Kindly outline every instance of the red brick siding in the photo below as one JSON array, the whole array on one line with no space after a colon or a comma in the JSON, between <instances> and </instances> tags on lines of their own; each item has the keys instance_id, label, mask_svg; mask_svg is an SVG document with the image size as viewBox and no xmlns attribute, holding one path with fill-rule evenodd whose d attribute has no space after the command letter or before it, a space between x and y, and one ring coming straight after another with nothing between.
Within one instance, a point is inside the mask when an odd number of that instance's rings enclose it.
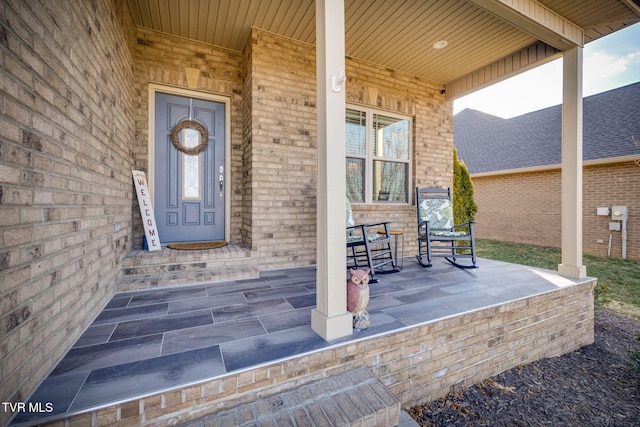
<instances>
[{"instance_id":1,"label":"red brick siding","mask_svg":"<svg viewBox=\"0 0 640 427\"><path fill-rule=\"evenodd\" d=\"M477 224L476 229L478 238L538 245L559 248L561 244L561 176L559 170L546 171L473 178L475 200L479 208L476 216ZM627 258L640 259L640 183L640 167L633 162L584 167L583 176L583 253L607 257L609 236L612 235L611 257L622 257L621 232L610 232L608 226L611 217L596 216L597 207L616 205L627 205L629 210L627 249Z\"/></svg>"}]
</instances>

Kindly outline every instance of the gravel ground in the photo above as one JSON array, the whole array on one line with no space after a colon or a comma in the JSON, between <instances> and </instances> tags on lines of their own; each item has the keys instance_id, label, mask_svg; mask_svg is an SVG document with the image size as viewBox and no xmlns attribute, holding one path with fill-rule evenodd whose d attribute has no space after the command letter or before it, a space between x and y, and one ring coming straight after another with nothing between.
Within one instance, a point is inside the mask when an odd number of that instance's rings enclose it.
<instances>
[{"instance_id":1,"label":"gravel ground","mask_svg":"<svg viewBox=\"0 0 640 427\"><path fill-rule=\"evenodd\" d=\"M559 357L542 360L514 368L464 390L453 392L442 399L407 409L410 416L422 426L595 426L640 426L640 375L630 366L631 360L627 351L640 351L640 321L599 308L595 320L595 340L593 344Z\"/></svg>"}]
</instances>

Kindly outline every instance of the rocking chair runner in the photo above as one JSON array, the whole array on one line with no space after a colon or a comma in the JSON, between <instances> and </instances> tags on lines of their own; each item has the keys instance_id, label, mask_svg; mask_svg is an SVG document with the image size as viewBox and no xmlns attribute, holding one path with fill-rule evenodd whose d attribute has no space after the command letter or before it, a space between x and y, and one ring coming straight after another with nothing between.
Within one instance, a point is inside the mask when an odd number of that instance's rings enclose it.
<instances>
[{"instance_id":1,"label":"rocking chair runner","mask_svg":"<svg viewBox=\"0 0 640 427\"><path fill-rule=\"evenodd\" d=\"M474 222L470 222L454 225L453 216L453 204L451 198L451 192L449 188L430 187L422 189L416 187L416 199L418 222L418 252L417 259L424 268L432 266L432 257L442 257L455 266L461 268L477 268L473 227ZM470 259L470 263L459 264L458 259Z\"/></svg>"},{"instance_id":2,"label":"rocking chair runner","mask_svg":"<svg viewBox=\"0 0 640 427\"><path fill-rule=\"evenodd\" d=\"M350 260L355 267L366 266L370 269L370 283L376 283L375 273L386 273L398 271L396 265L396 261L391 246L391 237L389 230L388 222L356 225L353 216L349 200L347 198L346 203L347 258L347 267ZM383 270L380 268L385 266L389 266Z\"/></svg>"}]
</instances>

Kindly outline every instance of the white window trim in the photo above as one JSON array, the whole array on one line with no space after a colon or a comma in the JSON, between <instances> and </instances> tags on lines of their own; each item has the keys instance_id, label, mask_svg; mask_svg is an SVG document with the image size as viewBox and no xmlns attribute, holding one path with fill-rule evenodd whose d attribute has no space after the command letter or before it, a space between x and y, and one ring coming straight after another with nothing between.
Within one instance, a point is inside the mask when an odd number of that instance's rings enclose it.
<instances>
[{"instance_id":1,"label":"white window trim","mask_svg":"<svg viewBox=\"0 0 640 427\"><path fill-rule=\"evenodd\" d=\"M346 153L345 161L347 157L353 158L364 159L365 163L365 202L352 202L352 204L361 205L410 205L412 198L410 182L413 176L412 168L413 162L413 117L395 113L385 110L354 104L346 104L346 108L363 112L365 113L366 120L365 155L353 154ZM409 148L408 160L401 159L373 156L373 114L377 114L408 121L409 125ZM408 164L407 189L407 202L373 202L373 164L374 160L388 161Z\"/></svg>"}]
</instances>

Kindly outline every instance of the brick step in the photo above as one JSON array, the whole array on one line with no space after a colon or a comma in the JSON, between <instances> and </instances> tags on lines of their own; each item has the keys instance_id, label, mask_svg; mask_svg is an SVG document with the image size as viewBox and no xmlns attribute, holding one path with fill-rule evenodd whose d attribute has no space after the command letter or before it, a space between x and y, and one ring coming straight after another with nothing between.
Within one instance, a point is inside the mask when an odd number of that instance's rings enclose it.
<instances>
[{"instance_id":1,"label":"brick step","mask_svg":"<svg viewBox=\"0 0 640 427\"><path fill-rule=\"evenodd\" d=\"M122 269L123 275L117 284L116 292L150 289L170 286L196 284L204 282L225 281L259 277L259 270L251 264L251 251L244 246L231 244L221 248L206 250L175 250L167 248L152 252L140 249L133 249L122 261Z\"/></svg>"},{"instance_id":2,"label":"brick step","mask_svg":"<svg viewBox=\"0 0 640 427\"><path fill-rule=\"evenodd\" d=\"M235 260L240 262L245 261L251 258L251 251L247 248L241 245L230 244L220 248L207 250L177 250L166 248L152 252L140 249L134 249L122 260L123 274L141 274L155 272L162 272L188 269L192 268L197 269L209 268Z\"/></svg>"},{"instance_id":3,"label":"brick step","mask_svg":"<svg viewBox=\"0 0 640 427\"><path fill-rule=\"evenodd\" d=\"M166 272L159 272L148 274L131 274L122 276L117 283L116 288L116 292L122 292L160 288L164 287L190 285L208 282L231 281L235 280L255 278L259 277L259 270L253 266L229 266L206 269L197 269L181 270Z\"/></svg>"},{"instance_id":4,"label":"brick step","mask_svg":"<svg viewBox=\"0 0 640 427\"><path fill-rule=\"evenodd\" d=\"M401 417L401 406L398 400L372 373L369 368L363 367L339 375L322 379L279 394L206 415L198 419L182 424L183 427L217 427L269 425L274 426L303 426L307 425L326 426L404 426L407 421L405 417Z\"/></svg>"},{"instance_id":5,"label":"brick step","mask_svg":"<svg viewBox=\"0 0 640 427\"><path fill-rule=\"evenodd\" d=\"M241 258L215 259L190 260L166 260L155 263L147 263L135 266L123 266L123 275L139 275L150 274L173 273L188 270L212 270L226 267L241 266L247 264L252 259L249 257L243 257Z\"/></svg>"}]
</instances>

